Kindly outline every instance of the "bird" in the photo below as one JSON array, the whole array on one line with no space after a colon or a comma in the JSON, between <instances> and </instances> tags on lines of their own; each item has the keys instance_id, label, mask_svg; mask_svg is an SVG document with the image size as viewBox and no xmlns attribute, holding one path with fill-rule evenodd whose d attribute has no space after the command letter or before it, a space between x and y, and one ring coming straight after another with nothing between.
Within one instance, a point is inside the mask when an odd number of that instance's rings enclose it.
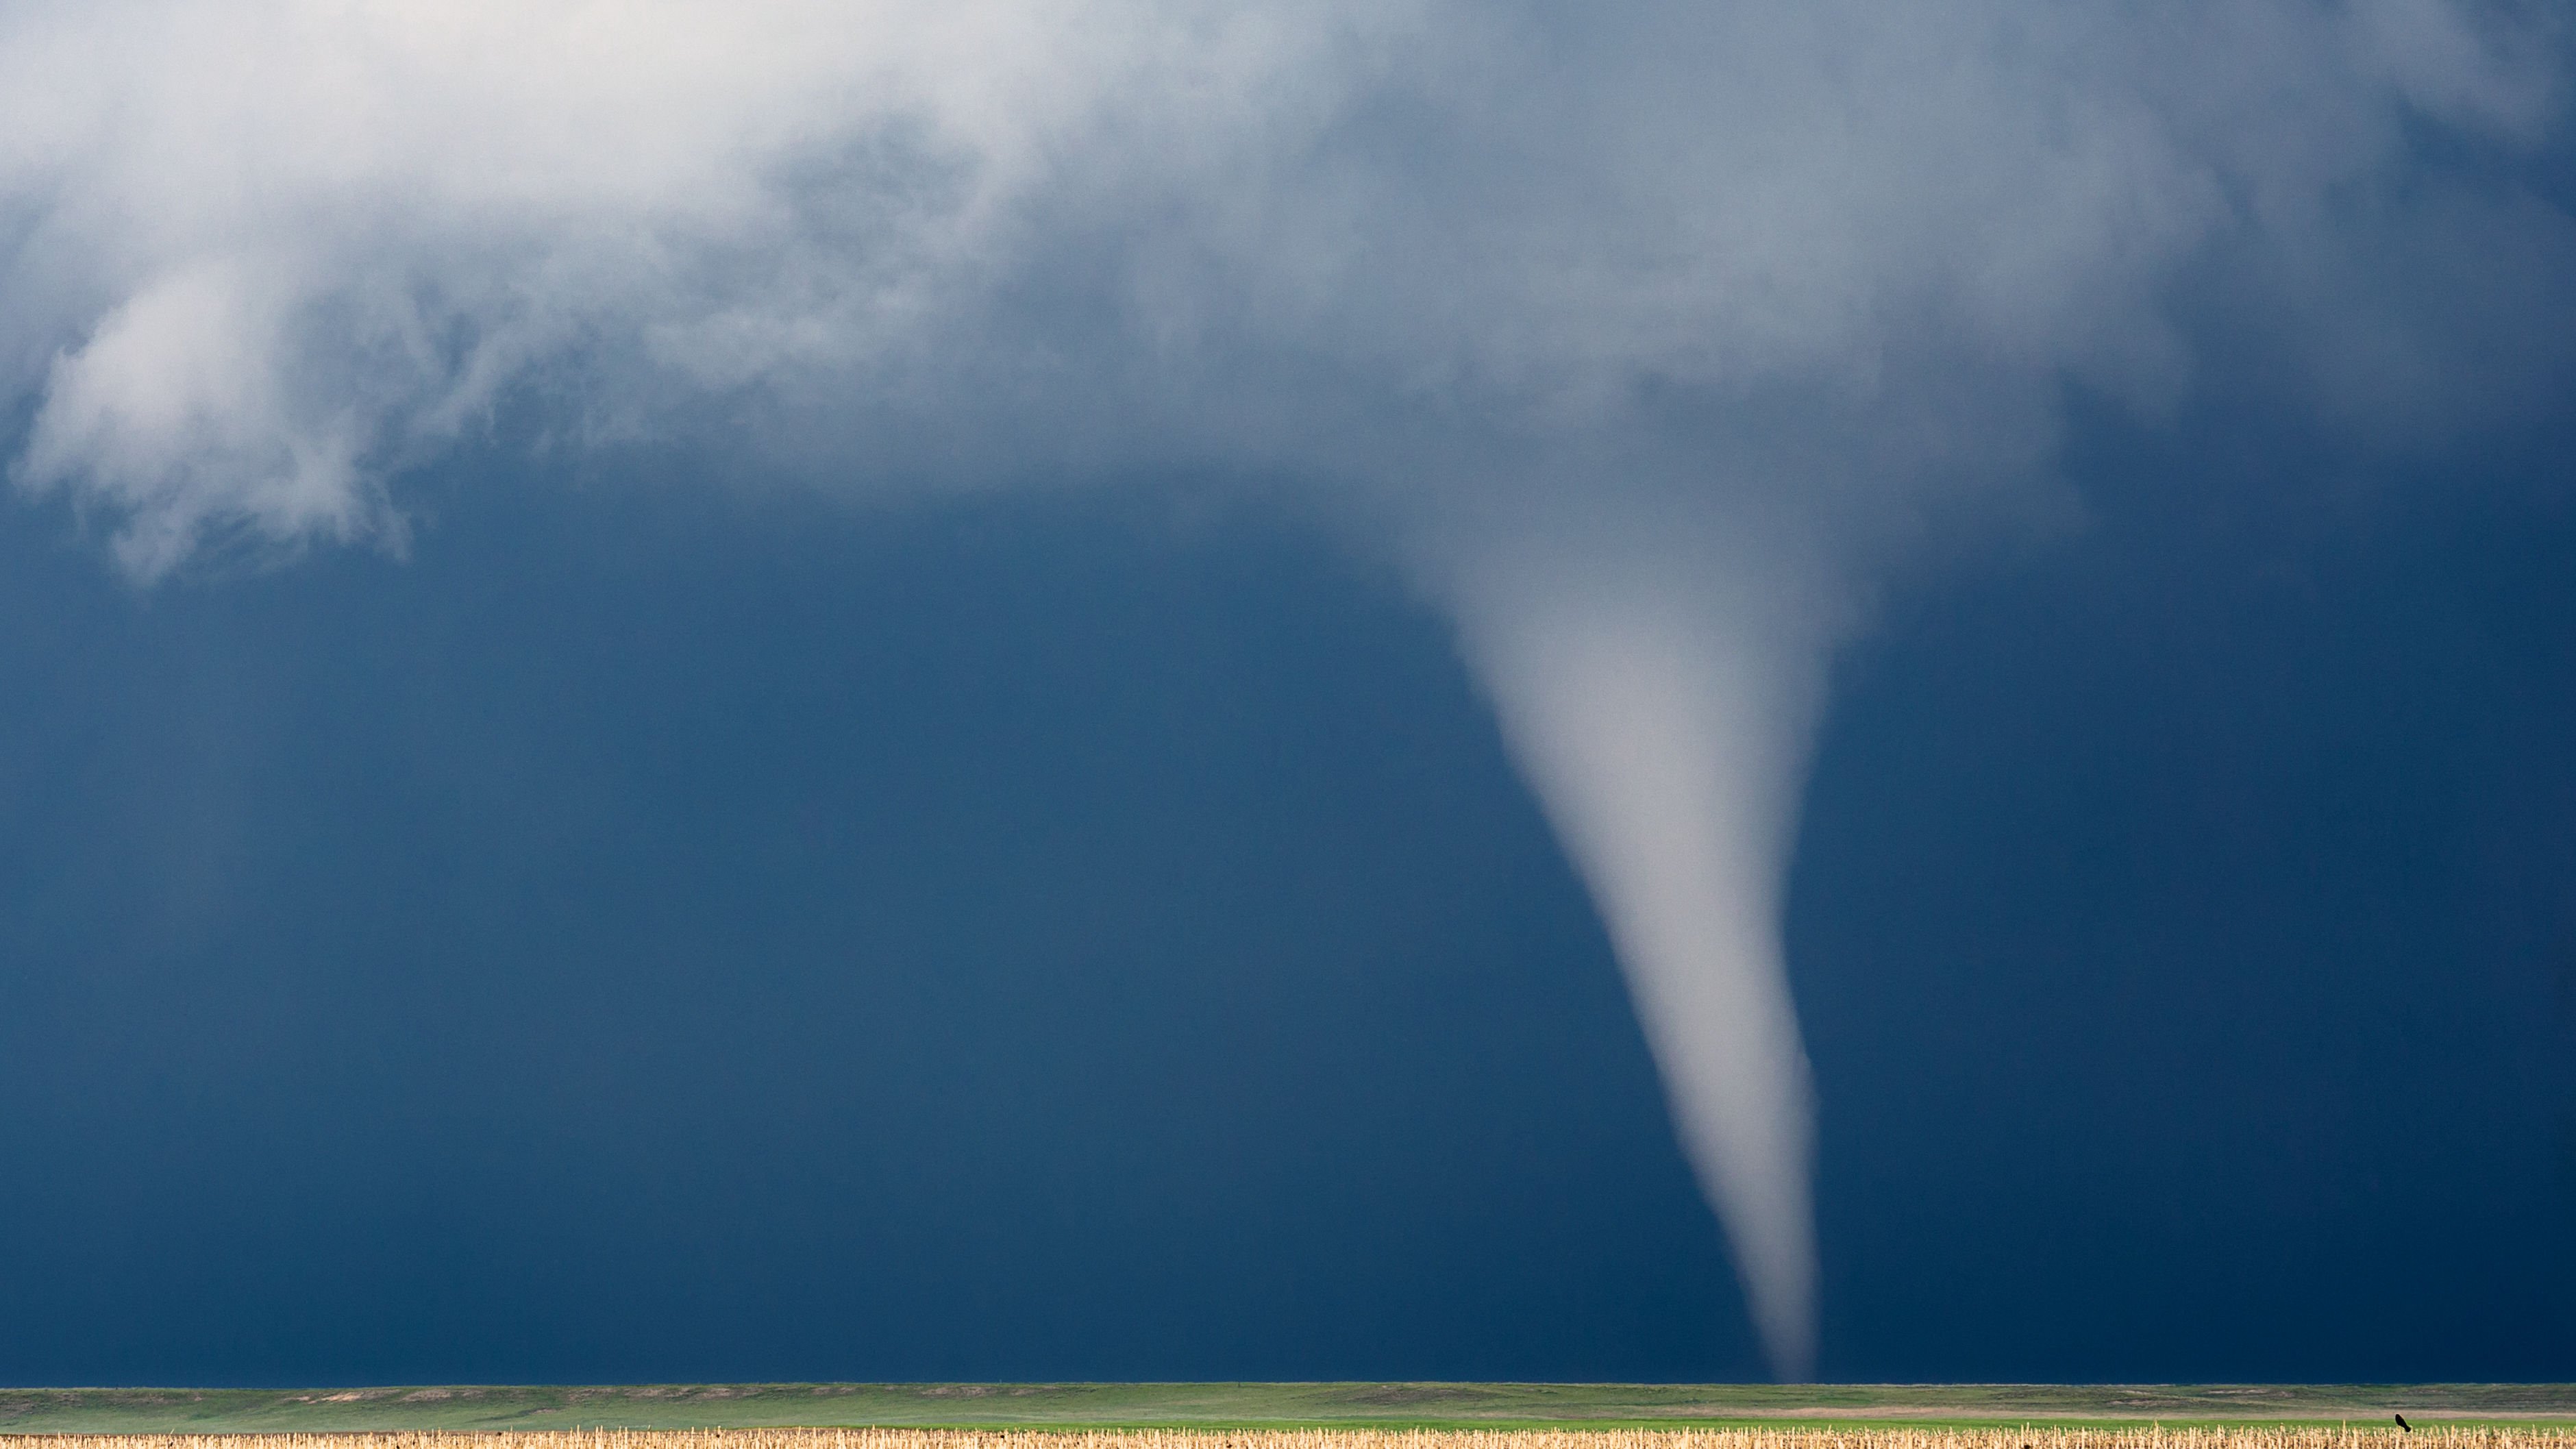
<instances>
[{"instance_id":1,"label":"bird","mask_svg":"<svg viewBox=\"0 0 2576 1449\"><path fill-rule=\"evenodd\" d=\"M2401 1413L2393 1415L2395 1423L2401 1430L2411 1434L2411 1427Z\"/></svg>"}]
</instances>

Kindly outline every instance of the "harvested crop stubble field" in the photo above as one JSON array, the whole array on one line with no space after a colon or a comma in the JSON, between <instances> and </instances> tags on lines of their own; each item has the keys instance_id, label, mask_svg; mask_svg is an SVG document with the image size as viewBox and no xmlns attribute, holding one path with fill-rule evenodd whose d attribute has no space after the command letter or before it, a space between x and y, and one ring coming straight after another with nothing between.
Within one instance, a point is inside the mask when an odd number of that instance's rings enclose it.
<instances>
[{"instance_id":1,"label":"harvested crop stubble field","mask_svg":"<svg viewBox=\"0 0 2576 1449\"><path fill-rule=\"evenodd\" d=\"M2427 1425L2408 1436L2388 1426L2254 1426L1800 1427L1563 1430L1312 1429L1251 1431L1149 1430L698 1429L682 1430L429 1431L249 1434L0 1434L0 1449L2399 1449L2576 1449L2576 1431L2558 1426Z\"/></svg>"}]
</instances>

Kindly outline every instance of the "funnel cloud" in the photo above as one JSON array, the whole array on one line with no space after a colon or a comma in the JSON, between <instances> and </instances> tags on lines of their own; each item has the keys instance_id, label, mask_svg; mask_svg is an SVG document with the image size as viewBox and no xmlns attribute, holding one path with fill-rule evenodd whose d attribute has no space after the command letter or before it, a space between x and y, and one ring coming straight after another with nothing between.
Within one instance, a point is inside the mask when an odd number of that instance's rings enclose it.
<instances>
[{"instance_id":1,"label":"funnel cloud","mask_svg":"<svg viewBox=\"0 0 2576 1449\"><path fill-rule=\"evenodd\" d=\"M1820 643L1805 636L1820 613L1800 593L1794 564L1748 560L1715 543L1662 559L1663 546L1641 545L1595 568L1566 570L1560 550L1532 541L1473 555L1452 585L1467 660L1494 700L1504 735L1598 906L1662 1071L1675 1123L1708 1196L1727 1224L1753 1319L1782 1376L1803 1379L1813 1366L1816 1255L1809 1182L1814 1128L1812 1090L1776 925L1799 783L1822 690Z\"/></svg>"},{"instance_id":2,"label":"funnel cloud","mask_svg":"<svg viewBox=\"0 0 2576 1449\"><path fill-rule=\"evenodd\" d=\"M1871 590L1966 527L2050 499L2049 455L2070 396L2157 421L2215 396L2380 445L2417 447L2545 398L2568 374L2554 318L2576 274L2576 230L2545 174L2562 152L2570 35L2555 9L2489 0L1819 3L1077 0L661 0L630 6L285 0L28 3L0 6L0 378L17 410L10 477L25 494L62 501L138 584L332 544L404 546L406 477L449 448L506 436L569 452L675 446L757 476L866 499L1193 474L1287 485L1412 573L1495 706L1504 738L1598 905L1775 1369L1802 1377L1816 1358L1815 1109L1777 922L1800 793L1836 645L1864 623Z\"/></svg>"}]
</instances>

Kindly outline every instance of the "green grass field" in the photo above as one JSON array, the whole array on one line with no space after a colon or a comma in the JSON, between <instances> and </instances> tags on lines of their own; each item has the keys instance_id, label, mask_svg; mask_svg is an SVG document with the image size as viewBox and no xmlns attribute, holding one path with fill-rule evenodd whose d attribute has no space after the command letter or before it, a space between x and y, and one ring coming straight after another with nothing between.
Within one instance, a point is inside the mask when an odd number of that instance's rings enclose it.
<instances>
[{"instance_id":1,"label":"green grass field","mask_svg":"<svg viewBox=\"0 0 2576 1449\"><path fill-rule=\"evenodd\" d=\"M1453 1427L1718 1425L1769 1422L1951 1425L2155 1420L2167 1423L2384 1421L2393 1409L2415 1420L2576 1422L2576 1385L1837 1386L1412 1383L1225 1384L836 1384L390 1387L353 1389L0 1389L0 1433L307 1432L400 1429L542 1429L581 1426L688 1428L715 1426L1180 1427L1397 1426Z\"/></svg>"}]
</instances>

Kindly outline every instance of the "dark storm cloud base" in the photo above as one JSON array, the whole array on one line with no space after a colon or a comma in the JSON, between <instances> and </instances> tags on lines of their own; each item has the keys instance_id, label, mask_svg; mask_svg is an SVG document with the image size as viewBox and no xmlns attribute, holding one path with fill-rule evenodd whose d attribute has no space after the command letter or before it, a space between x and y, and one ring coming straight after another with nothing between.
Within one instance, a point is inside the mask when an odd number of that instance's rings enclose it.
<instances>
[{"instance_id":1,"label":"dark storm cloud base","mask_svg":"<svg viewBox=\"0 0 2576 1449\"><path fill-rule=\"evenodd\" d=\"M2380 1420L2395 1406L2422 1419L2576 1420L2576 1384L2354 1385L1640 1385L1415 1383L1185 1383L1181 1384L804 1384L390 1387L309 1389L0 1389L0 1433L311 1431L492 1428L772 1426L1144 1426L1702 1424L1768 1420L1968 1423L2073 1420L2195 1422Z\"/></svg>"}]
</instances>

